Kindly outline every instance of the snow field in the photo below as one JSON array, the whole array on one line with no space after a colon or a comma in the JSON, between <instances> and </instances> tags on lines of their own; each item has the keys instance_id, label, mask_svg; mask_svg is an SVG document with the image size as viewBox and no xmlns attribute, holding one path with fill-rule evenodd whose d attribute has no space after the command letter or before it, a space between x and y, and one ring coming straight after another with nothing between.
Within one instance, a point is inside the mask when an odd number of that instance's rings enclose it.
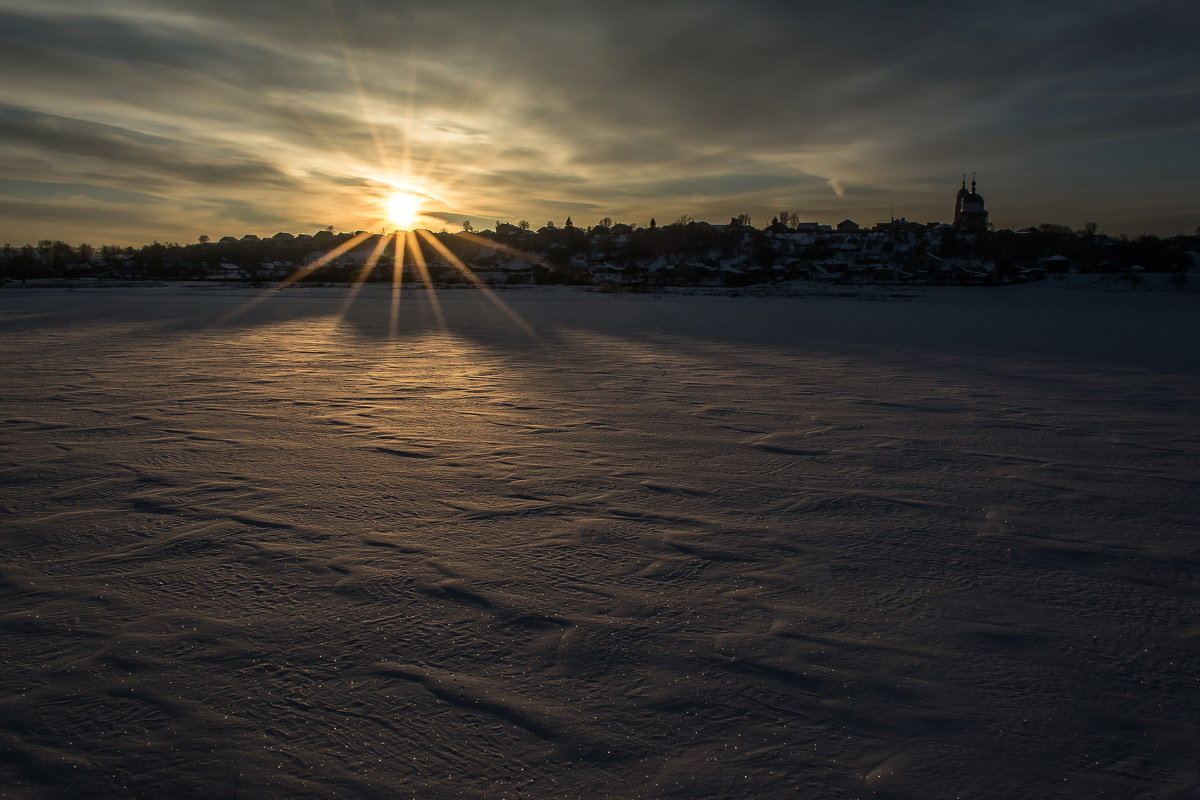
<instances>
[{"instance_id":1,"label":"snow field","mask_svg":"<svg viewBox=\"0 0 1200 800\"><path fill-rule=\"evenodd\" d=\"M1 783L6 796L361 797L1190 797L1200 786L1194 751L1198 722L1197 534L1200 392L1193 295L950 290L891 300L607 296L565 291L503 293L538 335L530 337L473 292L442 293L443 329L426 297L405 296L397 339L391 339L387 297L365 292L343 318L338 290L288 291L221 325L246 293L172 288L96 291L0 290L2 476L0 482Z\"/></svg>"}]
</instances>

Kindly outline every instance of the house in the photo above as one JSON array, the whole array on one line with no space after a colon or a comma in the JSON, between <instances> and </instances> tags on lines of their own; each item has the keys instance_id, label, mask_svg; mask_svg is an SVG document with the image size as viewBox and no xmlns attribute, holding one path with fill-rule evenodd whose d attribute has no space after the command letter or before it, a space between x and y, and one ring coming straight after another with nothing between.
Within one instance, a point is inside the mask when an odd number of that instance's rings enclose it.
<instances>
[{"instance_id":1,"label":"house","mask_svg":"<svg viewBox=\"0 0 1200 800\"><path fill-rule=\"evenodd\" d=\"M808 277L812 279L818 280L839 281L850 269L850 265L844 261L833 259L826 259L814 263L808 273Z\"/></svg>"},{"instance_id":2,"label":"house","mask_svg":"<svg viewBox=\"0 0 1200 800\"><path fill-rule=\"evenodd\" d=\"M217 280L230 280L239 279L244 276L244 271L237 264L225 262L222 262L209 269L209 278Z\"/></svg>"},{"instance_id":3,"label":"house","mask_svg":"<svg viewBox=\"0 0 1200 800\"><path fill-rule=\"evenodd\" d=\"M981 264L959 264L953 266L947 271L946 276L951 282L967 285L980 285L988 281L989 275Z\"/></svg>"},{"instance_id":4,"label":"house","mask_svg":"<svg viewBox=\"0 0 1200 800\"><path fill-rule=\"evenodd\" d=\"M856 233L861 230L861 226L852 220L849 219L845 219L836 225L836 230L840 233Z\"/></svg>"},{"instance_id":5,"label":"house","mask_svg":"<svg viewBox=\"0 0 1200 800\"><path fill-rule=\"evenodd\" d=\"M927 228L924 224L908 220L904 217L897 219L893 219L888 222L881 222L876 224L874 230L882 232L899 233L905 232L912 233L924 232Z\"/></svg>"},{"instance_id":6,"label":"house","mask_svg":"<svg viewBox=\"0 0 1200 800\"><path fill-rule=\"evenodd\" d=\"M932 274L938 274L943 273L946 269L946 264L942 258L931 253L922 253L908 258L908 267L910 271L917 275L926 276Z\"/></svg>"},{"instance_id":7,"label":"house","mask_svg":"<svg viewBox=\"0 0 1200 800\"><path fill-rule=\"evenodd\" d=\"M1070 268L1070 260L1062 254L1043 259L1040 263L1042 267L1047 273L1054 274L1064 274L1068 272Z\"/></svg>"}]
</instances>

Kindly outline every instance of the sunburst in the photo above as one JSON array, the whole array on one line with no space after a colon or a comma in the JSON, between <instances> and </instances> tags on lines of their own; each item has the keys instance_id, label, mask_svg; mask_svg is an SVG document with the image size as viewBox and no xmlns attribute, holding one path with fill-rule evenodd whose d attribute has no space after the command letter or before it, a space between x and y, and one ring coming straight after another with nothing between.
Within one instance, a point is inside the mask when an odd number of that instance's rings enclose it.
<instances>
[{"instance_id":1,"label":"sunburst","mask_svg":"<svg viewBox=\"0 0 1200 800\"><path fill-rule=\"evenodd\" d=\"M398 230L411 230L418 222L421 216L421 198L415 194L403 191L394 191L386 199L384 209L387 221Z\"/></svg>"},{"instance_id":2,"label":"sunburst","mask_svg":"<svg viewBox=\"0 0 1200 800\"><path fill-rule=\"evenodd\" d=\"M444 226L447 215L460 217L451 194L458 195L452 188L473 172L471 164L461 164L456 176L442 181L433 177L449 156L449 140L440 141L421 163L414 163L415 95L410 89L406 125L380 125L382 115L375 113L363 87L351 53L343 41L347 70L362 106L364 122L369 129L377 161L373 169L345 151L311 120L304 120L332 150L356 165L347 173L374 186L363 193L364 206L369 203L373 211L362 216L373 219L372 228L380 233L359 232L338 244L224 318L228 320L247 311L287 287L305 279L324 267L344 265L343 257L350 257L361 264L341 308L341 317L345 317L365 284L381 269L391 268L390 334L398 336L401 299L406 276L425 288L439 325L446 324L435 291L432 266L450 268L480 292L520 329L534 337L534 330L513 310L446 244L458 237L491 250L518 255L534 263L546 263L539 257L517 251L468 230L451 235L434 233L429 229ZM388 131L399 133L402 140L395 148L388 146Z\"/></svg>"}]
</instances>

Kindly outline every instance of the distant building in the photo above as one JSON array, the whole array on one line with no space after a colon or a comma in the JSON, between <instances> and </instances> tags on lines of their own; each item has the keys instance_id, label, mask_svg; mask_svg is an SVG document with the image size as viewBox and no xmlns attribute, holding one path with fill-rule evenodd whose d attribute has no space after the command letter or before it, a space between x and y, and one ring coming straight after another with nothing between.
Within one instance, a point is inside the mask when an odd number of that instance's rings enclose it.
<instances>
[{"instance_id":1,"label":"distant building","mask_svg":"<svg viewBox=\"0 0 1200 800\"><path fill-rule=\"evenodd\" d=\"M1071 263L1068 258L1060 254L1054 256L1042 259L1040 263L1041 267L1048 273L1059 274L1063 274L1070 271Z\"/></svg>"},{"instance_id":2,"label":"distant building","mask_svg":"<svg viewBox=\"0 0 1200 800\"><path fill-rule=\"evenodd\" d=\"M836 225L836 230L840 233L855 233L861 231L861 226L853 220L846 219Z\"/></svg>"},{"instance_id":3,"label":"distant building","mask_svg":"<svg viewBox=\"0 0 1200 800\"><path fill-rule=\"evenodd\" d=\"M894 219L894 217L891 221L877 223L874 228L875 231L893 233L908 232L913 233L927 231L927 226L921 223L910 221L905 218Z\"/></svg>"},{"instance_id":4,"label":"distant building","mask_svg":"<svg viewBox=\"0 0 1200 800\"><path fill-rule=\"evenodd\" d=\"M964 178L961 187L956 196L954 219L954 227L962 231L974 233L986 232L988 228L988 213L985 209L984 199L976 191L976 180L972 179L969 192Z\"/></svg>"}]
</instances>

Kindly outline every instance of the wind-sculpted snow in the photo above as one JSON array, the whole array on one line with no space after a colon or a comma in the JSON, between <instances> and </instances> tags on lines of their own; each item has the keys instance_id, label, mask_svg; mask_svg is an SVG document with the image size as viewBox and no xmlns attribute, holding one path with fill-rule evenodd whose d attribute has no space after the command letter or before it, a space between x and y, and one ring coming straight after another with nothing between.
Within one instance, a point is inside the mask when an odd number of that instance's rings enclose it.
<instances>
[{"instance_id":1,"label":"wind-sculpted snow","mask_svg":"<svg viewBox=\"0 0 1200 800\"><path fill-rule=\"evenodd\" d=\"M423 296L404 298L398 338L391 341L388 297L365 291L342 319L339 290L290 290L221 325L246 292L173 288L88 291L0 291L0 421L4 456L0 484L0 797L480 798L1193 798L1200 789L1195 747L1200 719L1197 522L1200 498L1200 384L1195 295L1073 293L1041 287L982 293L959 289L907 299L635 297L556 291L503 294L538 334L533 339L473 292L443 292L444 330Z\"/></svg>"}]
</instances>

